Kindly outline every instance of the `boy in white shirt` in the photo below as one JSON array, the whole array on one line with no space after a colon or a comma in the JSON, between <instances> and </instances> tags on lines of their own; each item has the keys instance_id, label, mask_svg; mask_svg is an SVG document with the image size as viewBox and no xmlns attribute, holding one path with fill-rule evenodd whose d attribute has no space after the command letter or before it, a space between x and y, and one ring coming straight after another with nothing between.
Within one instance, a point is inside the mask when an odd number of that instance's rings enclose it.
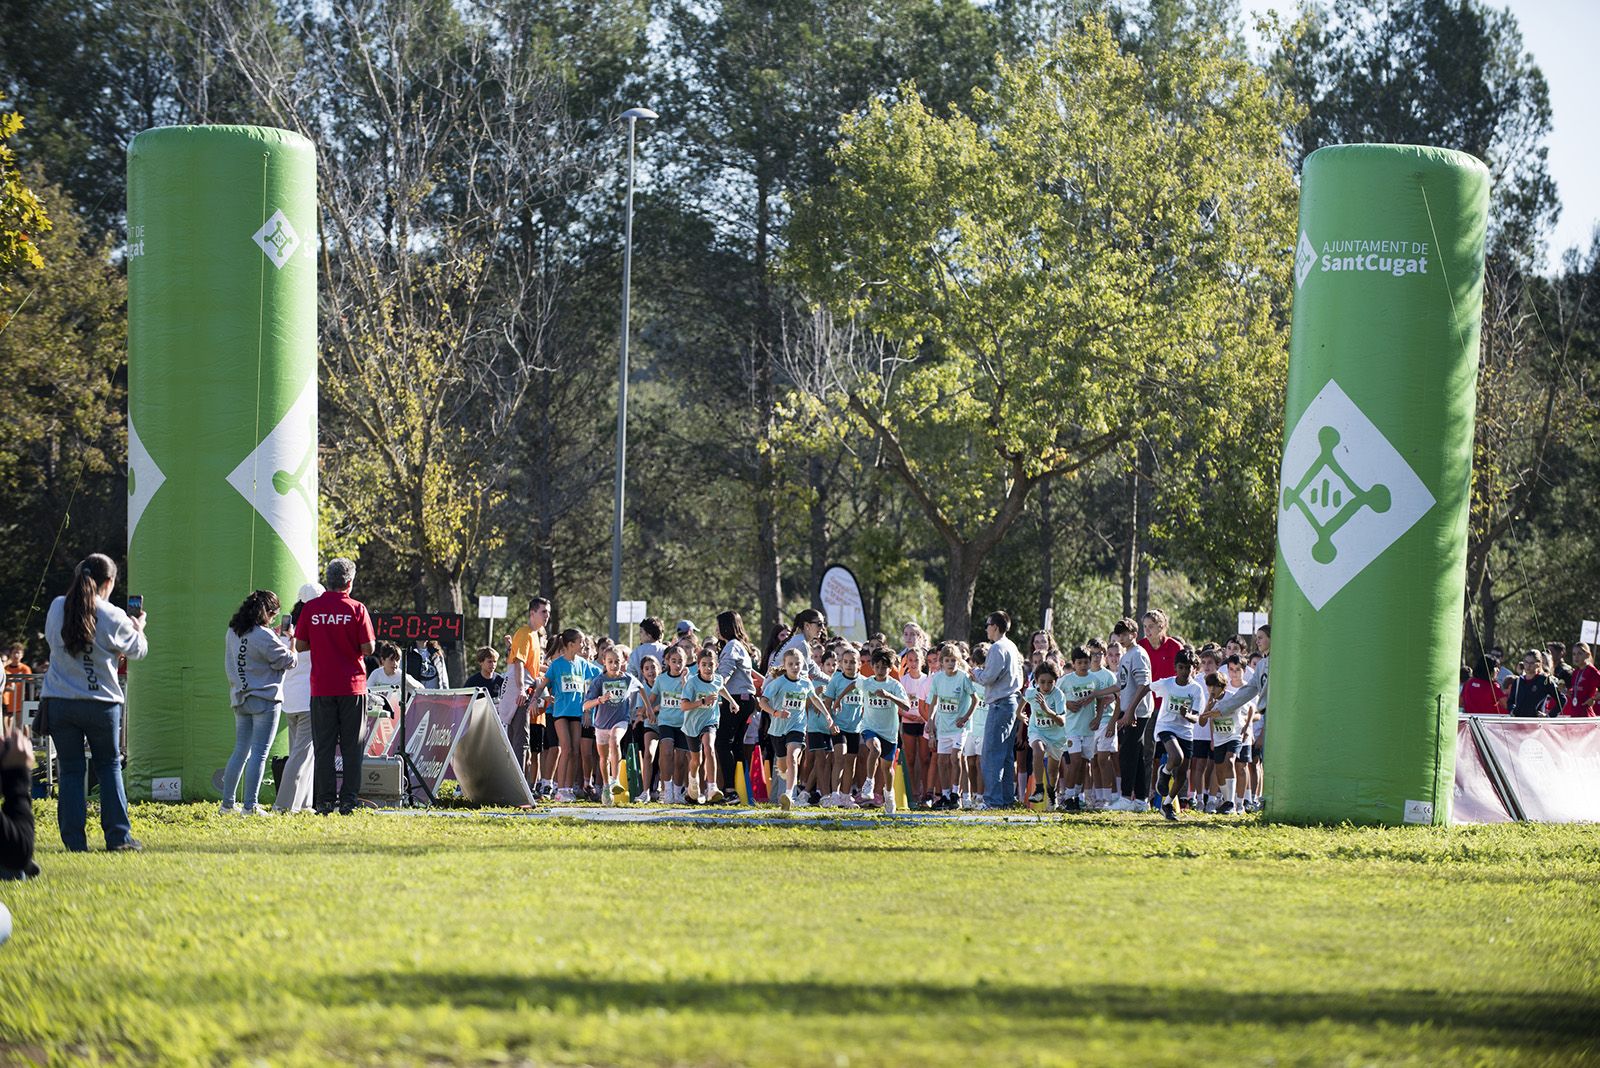
<instances>
[{"instance_id":1,"label":"boy in white shirt","mask_svg":"<svg viewBox=\"0 0 1600 1068\"><path fill-rule=\"evenodd\" d=\"M1180 812L1188 761L1191 755L1194 726L1207 703L1206 690L1192 678L1197 661L1189 649L1180 649L1175 660L1175 677L1151 682L1151 692L1163 699L1155 730L1155 742L1166 751L1166 761L1162 813L1168 820L1176 820Z\"/></svg>"}]
</instances>

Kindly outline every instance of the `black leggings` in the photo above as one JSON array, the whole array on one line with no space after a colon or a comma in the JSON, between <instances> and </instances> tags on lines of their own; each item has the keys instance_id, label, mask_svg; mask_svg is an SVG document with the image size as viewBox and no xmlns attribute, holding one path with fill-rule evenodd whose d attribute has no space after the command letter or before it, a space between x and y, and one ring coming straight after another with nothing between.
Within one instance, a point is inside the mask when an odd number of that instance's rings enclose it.
<instances>
[{"instance_id":1,"label":"black leggings","mask_svg":"<svg viewBox=\"0 0 1600 1068\"><path fill-rule=\"evenodd\" d=\"M1136 719L1132 725L1119 728L1118 739L1121 779L1121 790L1124 796L1136 800L1143 800L1149 797L1153 762L1156 750L1153 739L1154 715L1141 719Z\"/></svg>"},{"instance_id":2,"label":"black leggings","mask_svg":"<svg viewBox=\"0 0 1600 1068\"><path fill-rule=\"evenodd\" d=\"M717 755L720 788L730 797L734 795L735 788L734 775L736 762L743 760L744 752L744 738L750 718L756 711L758 707L754 696L736 696L734 706L723 701L715 736L715 747Z\"/></svg>"}]
</instances>

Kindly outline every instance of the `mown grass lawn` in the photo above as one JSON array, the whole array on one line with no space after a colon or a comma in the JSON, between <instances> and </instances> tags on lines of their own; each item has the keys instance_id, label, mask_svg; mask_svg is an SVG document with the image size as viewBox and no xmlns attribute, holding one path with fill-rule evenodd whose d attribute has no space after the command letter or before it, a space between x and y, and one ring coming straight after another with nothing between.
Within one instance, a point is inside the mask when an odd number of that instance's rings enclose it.
<instances>
[{"instance_id":1,"label":"mown grass lawn","mask_svg":"<svg viewBox=\"0 0 1600 1068\"><path fill-rule=\"evenodd\" d=\"M1600 1059L1600 827L1301 830L1219 818L1170 827L1146 817L1092 816L1044 826L674 826L380 815L242 821L201 806L139 807L134 825L148 847L142 856L60 853L49 807L41 809L44 879L0 886L18 927L0 953L0 1062L335 1064L882 1065L1573 1063Z\"/></svg>"}]
</instances>

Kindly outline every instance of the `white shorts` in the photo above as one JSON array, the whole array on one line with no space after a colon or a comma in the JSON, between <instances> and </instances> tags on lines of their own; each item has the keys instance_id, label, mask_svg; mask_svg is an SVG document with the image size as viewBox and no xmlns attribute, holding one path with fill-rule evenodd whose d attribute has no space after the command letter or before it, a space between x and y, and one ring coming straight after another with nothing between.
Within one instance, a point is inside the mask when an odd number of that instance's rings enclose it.
<instances>
[{"instance_id":1,"label":"white shorts","mask_svg":"<svg viewBox=\"0 0 1600 1068\"><path fill-rule=\"evenodd\" d=\"M960 755L962 733L954 730L938 736L936 750L939 755Z\"/></svg>"},{"instance_id":2,"label":"white shorts","mask_svg":"<svg viewBox=\"0 0 1600 1068\"><path fill-rule=\"evenodd\" d=\"M984 749L983 729L975 729L970 725L961 732L959 748L961 753L967 757L982 757Z\"/></svg>"},{"instance_id":3,"label":"white shorts","mask_svg":"<svg viewBox=\"0 0 1600 1068\"><path fill-rule=\"evenodd\" d=\"M1118 732L1114 729L1107 738L1104 728L1100 731L1096 732L1094 753L1098 754L1107 753L1115 754L1119 752Z\"/></svg>"},{"instance_id":4,"label":"white shorts","mask_svg":"<svg viewBox=\"0 0 1600 1068\"><path fill-rule=\"evenodd\" d=\"M627 733L629 728L627 724L620 724L609 728L595 728L596 742L600 744L610 743L620 745Z\"/></svg>"},{"instance_id":5,"label":"white shorts","mask_svg":"<svg viewBox=\"0 0 1600 1068\"><path fill-rule=\"evenodd\" d=\"M1095 736L1091 733L1086 735L1068 736L1066 750L1068 754L1088 759L1092 758L1096 748Z\"/></svg>"},{"instance_id":6,"label":"white shorts","mask_svg":"<svg viewBox=\"0 0 1600 1068\"><path fill-rule=\"evenodd\" d=\"M1042 749L1050 761L1059 761L1066 751L1066 739L1060 736L1045 736L1035 733L1030 735L1030 745L1035 748Z\"/></svg>"}]
</instances>

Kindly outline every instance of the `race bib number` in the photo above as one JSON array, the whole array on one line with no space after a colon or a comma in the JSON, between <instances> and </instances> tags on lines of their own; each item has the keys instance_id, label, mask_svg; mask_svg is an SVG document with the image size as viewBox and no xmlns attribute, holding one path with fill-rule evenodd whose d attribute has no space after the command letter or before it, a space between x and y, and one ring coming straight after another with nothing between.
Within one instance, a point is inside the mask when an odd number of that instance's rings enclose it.
<instances>
[{"instance_id":1,"label":"race bib number","mask_svg":"<svg viewBox=\"0 0 1600 1068\"><path fill-rule=\"evenodd\" d=\"M606 683L603 688L606 701L613 704L620 703L625 699L628 687L626 682Z\"/></svg>"},{"instance_id":2,"label":"race bib number","mask_svg":"<svg viewBox=\"0 0 1600 1068\"><path fill-rule=\"evenodd\" d=\"M1193 702L1191 698L1184 697L1182 698L1173 698L1171 702L1172 710L1181 717L1186 717L1192 712Z\"/></svg>"},{"instance_id":3,"label":"race bib number","mask_svg":"<svg viewBox=\"0 0 1600 1068\"><path fill-rule=\"evenodd\" d=\"M782 704L785 710L792 714L800 712L805 708L806 700L806 694L798 692L789 692L784 695Z\"/></svg>"},{"instance_id":4,"label":"race bib number","mask_svg":"<svg viewBox=\"0 0 1600 1068\"><path fill-rule=\"evenodd\" d=\"M1073 692L1073 700L1082 700L1088 697L1093 691L1093 686L1087 687L1080 686L1075 688Z\"/></svg>"},{"instance_id":5,"label":"race bib number","mask_svg":"<svg viewBox=\"0 0 1600 1068\"><path fill-rule=\"evenodd\" d=\"M891 702L886 698L878 695L874 695L867 700L868 707L876 711L887 711L891 706Z\"/></svg>"},{"instance_id":6,"label":"race bib number","mask_svg":"<svg viewBox=\"0 0 1600 1068\"><path fill-rule=\"evenodd\" d=\"M574 674L568 674L561 677L561 692L568 694L582 694L585 688L584 681L581 676Z\"/></svg>"},{"instance_id":7,"label":"race bib number","mask_svg":"<svg viewBox=\"0 0 1600 1068\"><path fill-rule=\"evenodd\" d=\"M1223 734L1231 734L1235 733L1234 718L1230 716L1226 717L1215 717L1210 721L1212 727L1215 732Z\"/></svg>"},{"instance_id":8,"label":"race bib number","mask_svg":"<svg viewBox=\"0 0 1600 1068\"><path fill-rule=\"evenodd\" d=\"M662 705L663 709L677 710L681 708L682 702L681 694L665 694L662 699Z\"/></svg>"},{"instance_id":9,"label":"race bib number","mask_svg":"<svg viewBox=\"0 0 1600 1068\"><path fill-rule=\"evenodd\" d=\"M956 704L954 698L946 697L940 697L937 702L937 709L938 713L947 715L956 713Z\"/></svg>"}]
</instances>

